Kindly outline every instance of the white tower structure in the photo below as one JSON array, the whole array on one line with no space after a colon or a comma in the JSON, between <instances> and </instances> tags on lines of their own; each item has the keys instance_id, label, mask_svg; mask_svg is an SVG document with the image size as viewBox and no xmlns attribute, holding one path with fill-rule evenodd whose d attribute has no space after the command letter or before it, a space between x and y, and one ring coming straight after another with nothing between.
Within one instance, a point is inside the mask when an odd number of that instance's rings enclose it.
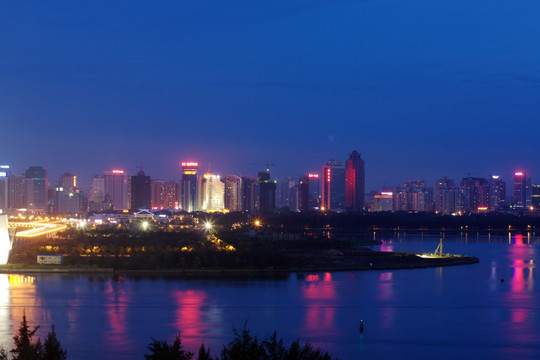
<instances>
[{"instance_id":1,"label":"white tower structure","mask_svg":"<svg viewBox=\"0 0 540 360\"><path fill-rule=\"evenodd\" d=\"M199 204L201 205L200 211L223 211L224 207L224 185L221 181L220 176L208 172L205 173L201 179L200 192L200 200Z\"/></svg>"},{"instance_id":2,"label":"white tower structure","mask_svg":"<svg viewBox=\"0 0 540 360\"><path fill-rule=\"evenodd\" d=\"M5 265L8 261L10 250L11 250L14 236L14 232L10 233L7 215L3 214L4 215L0 215L0 265Z\"/></svg>"}]
</instances>

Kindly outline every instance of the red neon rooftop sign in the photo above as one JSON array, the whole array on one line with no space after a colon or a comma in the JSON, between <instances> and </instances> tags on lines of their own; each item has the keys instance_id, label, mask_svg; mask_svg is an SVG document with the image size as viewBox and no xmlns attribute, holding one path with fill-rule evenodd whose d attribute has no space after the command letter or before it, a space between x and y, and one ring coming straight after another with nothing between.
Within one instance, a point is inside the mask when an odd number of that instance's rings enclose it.
<instances>
[{"instance_id":1,"label":"red neon rooftop sign","mask_svg":"<svg viewBox=\"0 0 540 360\"><path fill-rule=\"evenodd\" d=\"M182 161L181 166L186 167L198 167L198 162L183 162Z\"/></svg>"},{"instance_id":2,"label":"red neon rooftop sign","mask_svg":"<svg viewBox=\"0 0 540 360\"><path fill-rule=\"evenodd\" d=\"M309 176L307 177L312 178L319 178L319 174L313 173L311 173L307 175Z\"/></svg>"},{"instance_id":3,"label":"red neon rooftop sign","mask_svg":"<svg viewBox=\"0 0 540 360\"><path fill-rule=\"evenodd\" d=\"M520 172L515 172L515 176L522 176L525 174L523 172L519 171Z\"/></svg>"},{"instance_id":4,"label":"red neon rooftop sign","mask_svg":"<svg viewBox=\"0 0 540 360\"><path fill-rule=\"evenodd\" d=\"M115 169L111 171L113 172L111 173L116 174L124 174L124 170L121 170Z\"/></svg>"}]
</instances>

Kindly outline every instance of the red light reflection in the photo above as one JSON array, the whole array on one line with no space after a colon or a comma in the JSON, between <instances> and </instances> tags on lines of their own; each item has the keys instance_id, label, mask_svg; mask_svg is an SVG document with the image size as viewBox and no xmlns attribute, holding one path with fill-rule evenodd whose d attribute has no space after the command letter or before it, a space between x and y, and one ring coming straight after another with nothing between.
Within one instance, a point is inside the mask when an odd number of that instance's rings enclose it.
<instances>
[{"instance_id":1,"label":"red light reflection","mask_svg":"<svg viewBox=\"0 0 540 360\"><path fill-rule=\"evenodd\" d=\"M175 291L173 295L176 300L178 308L177 308L175 316L175 325L179 332L181 332L182 341L187 348L197 349L204 340L203 333L207 326L202 319L203 313L201 309L205 302L207 295L204 291L198 290L187 290L185 291Z\"/></svg>"},{"instance_id":2,"label":"red light reflection","mask_svg":"<svg viewBox=\"0 0 540 360\"><path fill-rule=\"evenodd\" d=\"M380 246L380 251L385 252L392 252L393 250L393 246L392 244L387 242L383 240L381 245Z\"/></svg>"},{"instance_id":3,"label":"red light reflection","mask_svg":"<svg viewBox=\"0 0 540 360\"><path fill-rule=\"evenodd\" d=\"M127 314L126 314L129 301L128 293L121 287L119 283L114 283L110 281L107 284L107 288L104 292L107 300L105 313L106 313L108 320L110 329L106 338L110 341L111 345L118 349L124 349L128 350L131 348L132 344L128 341L129 337L127 333Z\"/></svg>"},{"instance_id":4,"label":"red light reflection","mask_svg":"<svg viewBox=\"0 0 540 360\"><path fill-rule=\"evenodd\" d=\"M336 292L331 273L324 273L322 277L316 274L306 276L306 283L302 288L302 295L305 300L306 310L304 322L304 328L310 333L317 333L325 331L331 331L335 326L335 320L336 310L333 305L333 301L328 301L336 299Z\"/></svg>"}]
</instances>

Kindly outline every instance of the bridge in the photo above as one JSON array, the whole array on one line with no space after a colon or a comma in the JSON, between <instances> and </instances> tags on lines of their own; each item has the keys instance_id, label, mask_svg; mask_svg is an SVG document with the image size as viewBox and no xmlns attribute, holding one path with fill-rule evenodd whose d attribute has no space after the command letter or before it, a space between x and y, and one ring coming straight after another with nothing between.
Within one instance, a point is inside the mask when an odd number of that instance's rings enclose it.
<instances>
[{"instance_id":1,"label":"bridge","mask_svg":"<svg viewBox=\"0 0 540 360\"><path fill-rule=\"evenodd\" d=\"M51 235L59 231L66 229L68 227L64 223L65 219L54 219L37 217L31 217L27 218L23 217L16 217L8 220L8 216L4 214L0 214L0 265L4 265L7 264L10 252L13 246L15 239L28 239Z\"/></svg>"}]
</instances>

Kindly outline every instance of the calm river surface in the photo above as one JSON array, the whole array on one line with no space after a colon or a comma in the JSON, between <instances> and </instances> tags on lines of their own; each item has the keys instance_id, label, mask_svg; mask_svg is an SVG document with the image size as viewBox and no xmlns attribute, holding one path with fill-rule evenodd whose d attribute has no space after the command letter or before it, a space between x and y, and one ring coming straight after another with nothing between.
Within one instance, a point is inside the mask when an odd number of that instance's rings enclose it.
<instances>
[{"instance_id":1,"label":"calm river surface","mask_svg":"<svg viewBox=\"0 0 540 360\"><path fill-rule=\"evenodd\" d=\"M115 279L109 276L19 275L0 275L0 342L10 349L13 336L25 311L30 325L41 325L38 335L43 339L53 323L70 359L142 359L151 337L171 341L175 332L180 332L186 349L195 352L203 341L210 346L214 356L232 337L232 327L242 328L245 322L252 332L262 336L275 330L289 343L297 338L310 341L341 359L395 359L399 358L432 359L487 358L496 359L523 358L540 358L540 286L535 286L539 239L531 235L479 236L445 236L444 251L479 256L480 264L453 267L407 270L292 274L277 280L185 280L150 277ZM438 244L439 236L401 234L378 237L383 240L382 250L421 252L432 252ZM360 336L358 326L362 318L366 330Z\"/></svg>"}]
</instances>

